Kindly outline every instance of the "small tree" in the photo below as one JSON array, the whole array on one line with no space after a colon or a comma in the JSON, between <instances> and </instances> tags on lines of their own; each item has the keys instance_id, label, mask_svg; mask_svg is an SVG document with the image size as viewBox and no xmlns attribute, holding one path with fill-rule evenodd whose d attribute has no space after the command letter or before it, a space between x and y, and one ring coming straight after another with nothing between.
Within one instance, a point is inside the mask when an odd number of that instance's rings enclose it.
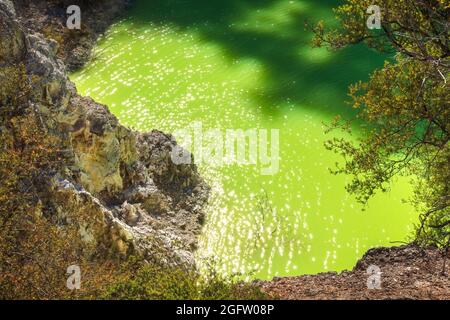
<instances>
[{"instance_id":1,"label":"small tree","mask_svg":"<svg viewBox=\"0 0 450 320\"><path fill-rule=\"evenodd\" d=\"M343 138L328 140L325 147L342 155L346 160L332 172L352 175L353 179L347 187L364 204L379 190L386 191L392 178L398 175L413 175L415 179L415 193L413 201L422 213L417 228L416 241L422 244L432 244L448 247L450 242L449 184L450 178L450 150L448 145L450 130L450 94L448 79L450 68L449 20L450 0L349 0L335 10L341 25L339 29L326 29L322 21L313 28L315 34L314 45L327 47L334 50L358 43L363 43L381 52L396 52L395 61L385 63L383 68L374 72L367 83L360 82L350 87L350 95L353 101L353 107L359 110L358 117L368 124L364 129L359 142L355 143ZM381 13L381 30L370 30L366 23L369 16L367 9L374 4L379 6ZM331 128L349 128L348 124L336 119Z\"/></svg>"}]
</instances>

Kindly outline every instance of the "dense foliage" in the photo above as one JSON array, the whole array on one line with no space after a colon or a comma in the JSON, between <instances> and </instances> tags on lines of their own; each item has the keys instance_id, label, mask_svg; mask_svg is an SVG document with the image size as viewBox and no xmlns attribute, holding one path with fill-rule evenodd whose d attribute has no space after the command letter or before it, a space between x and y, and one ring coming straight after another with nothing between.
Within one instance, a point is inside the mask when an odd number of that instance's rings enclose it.
<instances>
[{"instance_id":1,"label":"dense foliage","mask_svg":"<svg viewBox=\"0 0 450 320\"><path fill-rule=\"evenodd\" d=\"M314 28L316 46L326 46L332 49L338 49L354 44L363 43L381 52L395 52L395 61L386 62L383 68L374 72L367 83L360 82L350 87L354 108L359 110L359 116L367 124L359 142L355 143L347 139L333 139L327 142L326 146L345 157L345 163L333 172L353 175L353 180L347 187L350 192L356 194L361 202L366 203L377 190L386 191L393 178L399 175L415 176L415 195L412 200L422 213L417 228L416 240L421 243L448 246L450 242L450 211L449 207L450 149L448 144L450 132L450 93L448 81L450 70L450 46L449 41L450 15L450 0L386 0L382 1L362 0L349 0L335 10L341 25L339 29L327 29L321 21ZM381 29L370 30L366 23L370 15L366 12L370 5L378 5L381 10ZM349 130L349 125L337 119L333 126Z\"/></svg>"}]
</instances>

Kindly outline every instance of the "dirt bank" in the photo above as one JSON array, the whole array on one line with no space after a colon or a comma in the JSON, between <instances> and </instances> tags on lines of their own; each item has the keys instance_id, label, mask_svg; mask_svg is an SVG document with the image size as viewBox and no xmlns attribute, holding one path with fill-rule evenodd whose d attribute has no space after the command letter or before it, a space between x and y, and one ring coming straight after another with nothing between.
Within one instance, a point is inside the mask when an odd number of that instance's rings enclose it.
<instances>
[{"instance_id":1,"label":"dirt bank","mask_svg":"<svg viewBox=\"0 0 450 320\"><path fill-rule=\"evenodd\" d=\"M349 299L353 300L390 299L450 299L450 279L449 274L450 270L449 263L450 255L448 251L444 273L444 251L434 248L423 249L413 245L407 245L398 247L370 249L358 262L352 271L345 271L339 274L332 272L294 277L276 278L274 280L262 283L263 291L273 297L284 299L306 300L313 299ZM371 275L367 272L369 266L376 266L380 268L380 289L368 289L368 280Z\"/></svg>"}]
</instances>

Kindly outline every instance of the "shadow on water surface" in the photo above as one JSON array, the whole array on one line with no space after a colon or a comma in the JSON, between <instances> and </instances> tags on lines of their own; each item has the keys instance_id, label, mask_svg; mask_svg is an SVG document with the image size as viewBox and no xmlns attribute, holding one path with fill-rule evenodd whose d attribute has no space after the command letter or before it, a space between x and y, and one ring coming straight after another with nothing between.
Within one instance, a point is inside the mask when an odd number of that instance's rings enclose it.
<instances>
[{"instance_id":1,"label":"shadow on water surface","mask_svg":"<svg viewBox=\"0 0 450 320\"><path fill-rule=\"evenodd\" d=\"M365 80L370 72L383 64L386 57L359 46L332 53L322 49L312 49L310 42L312 34L305 30L305 21L327 20L334 24L332 8L338 6L341 1L329 0L299 0L295 1L273 0L158 0L150 1L138 0L131 13L133 21L138 24L152 23L177 26L183 32L194 32L202 37L205 41L219 44L230 59L236 60L245 59L256 59L264 68L263 88L256 88L253 93L255 99L266 114L274 116L285 106L294 106L331 115L340 114L347 117L354 117L355 111L344 104L347 99L347 89L350 84L359 80Z\"/></svg>"},{"instance_id":2,"label":"shadow on water surface","mask_svg":"<svg viewBox=\"0 0 450 320\"><path fill-rule=\"evenodd\" d=\"M321 122L336 114L353 117L355 111L344 104L349 84L366 79L372 70L382 65L385 58L359 45L333 54L310 46L311 34L305 31L304 21L324 20L334 24L332 9L338 1L240 0L137 0L128 18L111 32L111 36L105 40L105 56L78 78L80 86L95 98L110 106L123 122L142 130L156 128L169 132L191 125L193 121L201 121L205 128L279 128L283 131L280 146L280 172L275 176L262 176L258 167L232 165L214 168L202 163L198 167L214 188L199 251L202 255L212 253L224 259L223 270L237 266L250 270L258 264L258 277L263 279L277 275L291 275L351 268L361 252L370 247L388 243L392 240L404 239L406 226L411 221L409 211L398 200L402 195L410 196L407 188L399 189L390 197L377 197L365 213L361 213L356 203L344 190L346 177L329 175L327 169L337 161L337 156L325 150L321 142L324 137ZM270 215L258 215L258 195L266 191L271 202ZM264 250L246 243L253 237L259 240ZM260 237L258 223L265 223L267 233ZM187 99L190 93L200 98L193 100ZM265 114L258 113L261 107Z\"/></svg>"}]
</instances>

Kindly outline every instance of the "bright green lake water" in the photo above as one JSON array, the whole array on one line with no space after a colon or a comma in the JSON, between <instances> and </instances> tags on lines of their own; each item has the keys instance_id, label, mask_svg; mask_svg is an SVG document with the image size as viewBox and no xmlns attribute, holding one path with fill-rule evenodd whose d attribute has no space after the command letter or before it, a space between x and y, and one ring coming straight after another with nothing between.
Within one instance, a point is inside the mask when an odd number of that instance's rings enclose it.
<instances>
[{"instance_id":1,"label":"bright green lake water","mask_svg":"<svg viewBox=\"0 0 450 320\"><path fill-rule=\"evenodd\" d=\"M98 45L95 59L82 70L71 77L80 92L108 105L122 123L139 130L157 129L172 133L200 122L204 130L216 128L223 132L227 129L279 129L280 156L279 171L274 175L261 175L261 165L236 165L216 166L206 163L198 165L213 189L207 219L198 253L199 258L216 258L220 271L249 273L258 278L315 273L331 270L338 271L351 267L368 248L404 240L410 233L417 214L403 201L411 192L405 179L397 181L389 193L376 196L365 211L344 189L347 177L330 175L328 169L341 159L324 149L323 123L329 122L337 113L349 118L354 115L346 104L348 84L365 79L370 72L383 64L384 58L362 47L357 47L335 53L309 48L310 34L304 29L304 21L323 19L333 24L331 9L338 1L210 0L138 0L127 18L114 25Z\"/></svg>"}]
</instances>

